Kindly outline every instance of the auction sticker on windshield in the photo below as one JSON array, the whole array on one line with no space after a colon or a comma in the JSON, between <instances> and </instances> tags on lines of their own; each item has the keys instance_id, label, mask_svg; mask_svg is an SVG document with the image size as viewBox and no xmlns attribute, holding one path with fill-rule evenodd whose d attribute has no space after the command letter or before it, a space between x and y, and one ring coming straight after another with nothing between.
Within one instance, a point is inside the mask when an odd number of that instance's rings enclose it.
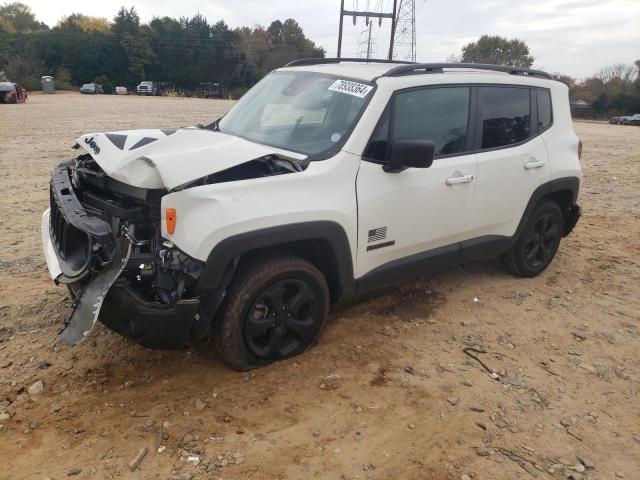
<instances>
[{"instance_id":1,"label":"auction sticker on windshield","mask_svg":"<svg viewBox=\"0 0 640 480\"><path fill-rule=\"evenodd\" d=\"M334 91L362 98L366 97L373 88L374 87L369 85L345 80L336 80L329 88L330 91Z\"/></svg>"}]
</instances>

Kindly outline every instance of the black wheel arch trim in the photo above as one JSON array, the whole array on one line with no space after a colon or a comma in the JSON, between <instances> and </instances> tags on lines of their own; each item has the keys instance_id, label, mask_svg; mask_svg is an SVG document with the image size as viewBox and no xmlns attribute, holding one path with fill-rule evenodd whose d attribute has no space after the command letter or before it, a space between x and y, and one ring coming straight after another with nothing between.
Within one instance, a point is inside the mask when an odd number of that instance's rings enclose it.
<instances>
[{"instance_id":1,"label":"black wheel arch trim","mask_svg":"<svg viewBox=\"0 0 640 480\"><path fill-rule=\"evenodd\" d=\"M535 207L540 200L554 193L567 191L571 192L571 198L569 203L563 211L563 215L565 220L565 227L570 226L570 228L564 228L563 236L568 235L576 224L580 214L580 209L577 205L577 199L580 187L580 178L573 176L554 179L538 187L532 194L523 214L515 233L511 238L512 243L515 243L522 233Z\"/></svg>"},{"instance_id":2,"label":"black wheel arch trim","mask_svg":"<svg viewBox=\"0 0 640 480\"><path fill-rule=\"evenodd\" d=\"M350 244L346 233L343 227L334 221L312 221L271 227L243 233L226 238L216 245L209 254L197 287L198 293L226 289L230 279L228 273L230 265L234 269L242 255L263 249L276 247L280 245L300 242L323 241L328 242L334 256L340 299L347 298L353 295L354 289L354 278L353 265Z\"/></svg>"}]
</instances>

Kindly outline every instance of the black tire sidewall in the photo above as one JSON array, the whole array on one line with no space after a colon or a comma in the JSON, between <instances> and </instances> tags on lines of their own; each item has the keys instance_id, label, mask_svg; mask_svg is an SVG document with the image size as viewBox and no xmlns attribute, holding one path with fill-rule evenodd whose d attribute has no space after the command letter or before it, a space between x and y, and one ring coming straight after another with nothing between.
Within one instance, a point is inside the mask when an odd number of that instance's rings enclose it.
<instances>
[{"instance_id":1,"label":"black tire sidewall","mask_svg":"<svg viewBox=\"0 0 640 480\"><path fill-rule=\"evenodd\" d=\"M284 256L255 261L239 270L236 281L232 282L227 299L223 303L221 310L214 323L214 339L216 346L224 361L234 369L244 371L297 355L302 353L315 344L326 323L329 311L329 291L325 280L321 272L309 262L301 258L292 256ZM313 290L317 297L317 310L316 317L319 323L316 333L310 342L285 357L274 359L266 359L255 356L246 344L244 336L244 325L246 317L261 293L272 284L285 279L299 279L307 283Z\"/></svg>"},{"instance_id":2,"label":"black tire sidewall","mask_svg":"<svg viewBox=\"0 0 640 480\"><path fill-rule=\"evenodd\" d=\"M564 220L562 212L559 207L555 202L549 200L545 200L538 205L532 213L523 232L515 246L515 259L518 269L523 276L530 277L536 276L545 270L554 259L559 247L564 226ZM526 260L525 255L525 248L531 232L539 218L546 213L550 213L554 216L559 228L559 234L555 244L553 253L545 264L544 263L537 267L530 266Z\"/></svg>"}]
</instances>

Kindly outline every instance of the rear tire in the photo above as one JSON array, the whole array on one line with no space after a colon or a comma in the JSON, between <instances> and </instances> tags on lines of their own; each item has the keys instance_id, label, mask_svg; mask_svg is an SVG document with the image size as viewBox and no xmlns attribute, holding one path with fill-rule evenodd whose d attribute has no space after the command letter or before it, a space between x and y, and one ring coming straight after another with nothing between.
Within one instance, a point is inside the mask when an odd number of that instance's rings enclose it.
<instances>
[{"instance_id":1,"label":"rear tire","mask_svg":"<svg viewBox=\"0 0 640 480\"><path fill-rule=\"evenodd\" d=\"M564 221L562 212L557 204L550 200L543 200L536 206L516 244L502 257L503 262L509 271L516 276L531 278L536 276L546 269L556 255L562 236Z\"/></svg>"},{"instance_id":2,"label":"rear tire","mask_svg":"<svg viewBox=\"0 0 640 480\"><path fill-rule=\"evenodd\" d=\"M314 345L326 322L330 306L329 290L324 276L313 264L301 258L289 255L257 259L240 268L230 288L229 293L214 323L213 336L215 344L225 363L233 369L244 371L297 355Z\"/></svg>"}]
</instances>

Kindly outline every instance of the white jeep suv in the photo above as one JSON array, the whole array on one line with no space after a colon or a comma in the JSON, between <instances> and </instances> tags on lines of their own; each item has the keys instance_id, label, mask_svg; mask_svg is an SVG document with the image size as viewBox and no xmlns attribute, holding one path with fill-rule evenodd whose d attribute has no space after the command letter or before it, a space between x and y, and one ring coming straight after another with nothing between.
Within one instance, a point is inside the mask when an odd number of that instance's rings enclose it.
<instances>
[{"instance_id":1,"label":"white jeep suv","mask_svg":"<svg viewBox=\"0 0 640 480\"><path fill-rule=\"evenodd\" d=\"M71 344L83 341L97 321L151 348L182 347L187 340L212 336L225 362L235 369L248 369L303 352L318 339L331 305L412 275L420 275L479 258L501 256L512 273L531 278L550 264L562 238L570 233L581 215L577 200L581 180L580 143L573 130L566 86L540 71L491 65L447 64L405 64L396 62L319 59L297 61L273 72L251 89L224 117L204 127L85 134L76 141L82 154L55 167L51 183L50 209L43 214L42 233L47 264L54 281L68 285L75 307L60 338Z\"/></svg>"}]
</instances>

